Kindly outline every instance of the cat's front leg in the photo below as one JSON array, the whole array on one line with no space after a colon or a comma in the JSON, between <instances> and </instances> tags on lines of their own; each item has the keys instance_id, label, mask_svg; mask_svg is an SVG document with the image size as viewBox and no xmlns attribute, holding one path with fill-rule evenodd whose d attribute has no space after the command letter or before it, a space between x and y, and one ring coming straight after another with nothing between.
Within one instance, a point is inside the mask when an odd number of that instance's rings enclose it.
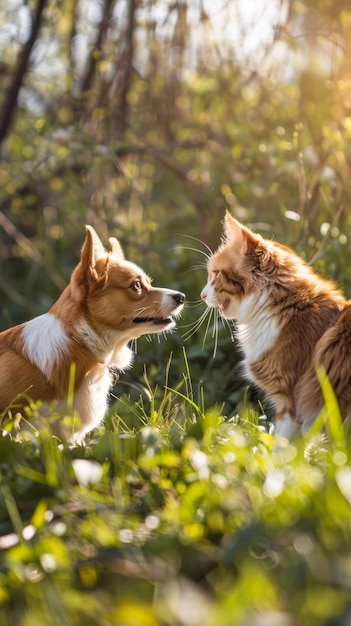
<instances>
[{"instance_id":1,"label":"cat's front leg","mask_svg":"<svg viewBox=\"0 0 351 626\"><path fill-rule=\"evenodd\" d=\"M300 424L294 419L293 419L289 413L285 413L282 415L277 415L276 420L274 433L276 437L284 437L290 440L298 432L300 428Z\"/></svg>"}]
</instances>

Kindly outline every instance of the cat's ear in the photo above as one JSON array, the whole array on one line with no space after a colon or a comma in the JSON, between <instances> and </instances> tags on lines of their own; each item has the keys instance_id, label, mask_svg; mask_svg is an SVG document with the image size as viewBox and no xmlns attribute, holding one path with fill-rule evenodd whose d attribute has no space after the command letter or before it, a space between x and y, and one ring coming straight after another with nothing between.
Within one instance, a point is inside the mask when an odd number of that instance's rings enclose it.
<instances>
[{"instance_id":1,"label":"cat's ear","mask_svg":"<svg viewBox=\"0 0 351 626\"><path fill-rule=\"evenodd\" d=\"M250 244L257 244L259 237L252 232L235 219L231 215L227 210L226 212L224 222L224 231L227 242L233 244L238 251L243 255L247 254Z\"/></svg>"}]
</instances>

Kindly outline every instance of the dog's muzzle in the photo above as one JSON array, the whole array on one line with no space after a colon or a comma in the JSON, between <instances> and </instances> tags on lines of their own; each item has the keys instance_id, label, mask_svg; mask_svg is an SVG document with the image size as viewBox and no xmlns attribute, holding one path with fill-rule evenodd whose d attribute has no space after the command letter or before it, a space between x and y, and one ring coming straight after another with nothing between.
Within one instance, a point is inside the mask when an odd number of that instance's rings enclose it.
<instances>
[{"instance_id":1,"label":"dog's muzzle","mask_svg":"<svg viewBox=\"0 0 351 626\"><path fill-rule=\"evenodd\" d=\"M178 304L176 305L180 305L184 304L185 300L185 294L180 292L177 292L172 296L175 301Z\"/></svg>"}]
</instances>

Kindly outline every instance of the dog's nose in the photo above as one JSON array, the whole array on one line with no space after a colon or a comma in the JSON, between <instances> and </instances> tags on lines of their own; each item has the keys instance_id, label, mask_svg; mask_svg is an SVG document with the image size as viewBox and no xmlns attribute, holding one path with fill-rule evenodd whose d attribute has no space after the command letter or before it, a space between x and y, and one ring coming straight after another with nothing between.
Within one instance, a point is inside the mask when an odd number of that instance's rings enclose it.
<instances>
[{"instance_id":1,"label":"dog's nose","mask_svg":"<svg viewBox=\"0 0 351 626\"><path fill-rule=\"evenodd\" d=\"M185 294L180 292L178 292L173 295L173 299L175 300L178 305L184 304L185 300Z\"/></svg>"}]
</instances>

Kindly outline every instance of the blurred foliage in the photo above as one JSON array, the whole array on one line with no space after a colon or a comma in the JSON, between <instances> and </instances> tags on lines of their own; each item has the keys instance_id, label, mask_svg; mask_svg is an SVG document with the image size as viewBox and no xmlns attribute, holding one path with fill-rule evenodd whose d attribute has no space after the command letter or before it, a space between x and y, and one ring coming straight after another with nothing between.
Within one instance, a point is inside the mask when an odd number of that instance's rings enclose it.
<instances>
[{"instance_id":1,"label":"blurred foliage","mask_svg":"<svg viewBox=\"0 0 351 626\"><path fill-rule=\"evenodd\" d=\"M112 234L120 239L128 258L143 266L157 285L183 290L189 303L175 333L164 338L138 341L135 367L117 385L105 429L87 449L65 450L42 429L38 436L28 433L23 441L0 439L1 475L0 542L5 551L0 568L0 623L24 626L55 624L195 626L200 625L340 626L350 621L350 450L340 439L326 447L311 440L272 455L270 435L261 431L251 404L258 397L242 383L237 351L227 328L220 329L217 343L214 323L194 328L204 309L198 295L206 279L206 253L218 245L225 207L261 233L291 245L325 275L333 277L351 296L351 174L351 84L350 73L351 11L348 0L265 0L250 14L251 2L132 0L9 0L0 10L3 27L0 39L0 329L46 311L66 284L79 256L86 222L92 224L106 243ZM95 470L93 485L85 484L81 476ZM242 420L221 421L237 413L238 408Z\"/></svg>"},{"instance_id":2,"label":"blurred foliage","mask_svg":"<svg viewBox=\"0 0 351 626\"><path fill-rule=\"evenodd\" d=\"M272 449L273 440L255 414L226 421L218 411L207 411L191 399L191 387L186 398L176 390L167 390L160 399L150 390L149 403L136 403L126 411L127 396L119 401L112 423L85 447L68 449L51 436L45 426L23 432L20 440L11 427L0 441L1 467L0 500L0 624L22 626L64 624L70 625L153 626L253 626L298 626L348 624L351 607L350 582L351 544L350 504L351 451L341 424L337 430L328 427L329 414L323 413L306 439ZM320 433L326 423L330 442Z\"/></svg>"}]
</instances>

